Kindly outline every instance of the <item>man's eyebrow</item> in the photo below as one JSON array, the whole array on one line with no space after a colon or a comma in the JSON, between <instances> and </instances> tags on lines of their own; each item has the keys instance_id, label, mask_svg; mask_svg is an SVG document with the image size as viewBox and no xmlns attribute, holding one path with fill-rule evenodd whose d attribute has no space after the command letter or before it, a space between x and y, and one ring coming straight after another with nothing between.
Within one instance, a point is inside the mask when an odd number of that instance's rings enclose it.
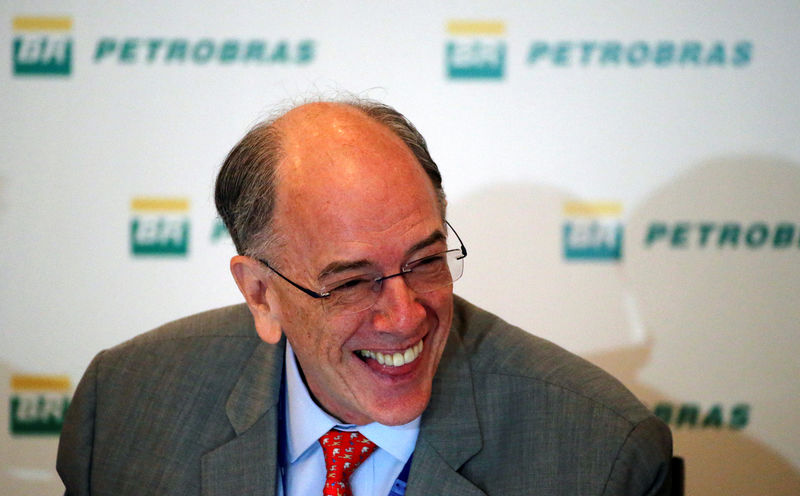
<instances>
[{"instance_id":1,"label":"man's eyebrow","mask_svg":"<svg viewBox=\"0 0 800 496\"><path fill-rule=\"evenodd\" d=\"M406 253L407 256L412 254L417 251L427 247L441 241L442 242L446 241L446 236L441 230L437 230L432 233L426 238L412 246Z\"/></svg>"},{"instance_id":2,"label":"man's eyebrow","mask_svg":"<svg viewBox=\"0 0 800 496\"><path fill-rule=\"evenodd\" d=\"M346 271L359 269L372 266L372 263L367 260L364 259L355 261L334 261L325 266L318 276L318 280L321 280L328 276ZM415 252L441 241L446 241L446 236L441 230L437 230L424 239L410 247L406 252L406 256L409 256Z\"/></svg>"},{"instance_id":3,"label":"man's eyebrow","mask_svg":"<svg viewBox=\"0 0 800 496\"><path fill-rule=\"evenodd\" d=\"M318 281L330 275L347 271L368 267L372 264L366 260L359 260L357 261L335 261L328 264L318 275Z\"/></svg>"}]
</instances>

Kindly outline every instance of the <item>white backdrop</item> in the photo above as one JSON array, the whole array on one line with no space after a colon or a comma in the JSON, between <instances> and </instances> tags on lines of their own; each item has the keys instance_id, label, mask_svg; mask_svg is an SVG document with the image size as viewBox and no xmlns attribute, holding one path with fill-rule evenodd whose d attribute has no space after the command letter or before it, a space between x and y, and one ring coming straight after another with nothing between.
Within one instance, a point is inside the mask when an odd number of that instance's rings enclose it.
<instances>
[{"instance_id":1,"label":"white backdrop","mask_svg":"<svg viewBox=\"0 0 800 496\"><path fill-rule=\"evenodd\" d=\"M233 250L229 238L217 236L211 190L216 171L230 147L275 104L310 95L349 92L387 102L408 116L425 135L442 172L450 203L449 217L471 251L457 292L514 323L601 364L620 378L673 427L676 453L686 459L688 494L800 494L800 304L800 100L797 96L800 7L795 1L647 2L623 1L465 2L322 2L290 4L265 1L144 3L10 0L0 8L0 110L4 126L0 142L0 391L4 400L0 484L4 494L57 494L61 488L53 469L61 409L94 353L167 321L194 312L241 301L226 267Z\"/></svg>"}]
</instances>

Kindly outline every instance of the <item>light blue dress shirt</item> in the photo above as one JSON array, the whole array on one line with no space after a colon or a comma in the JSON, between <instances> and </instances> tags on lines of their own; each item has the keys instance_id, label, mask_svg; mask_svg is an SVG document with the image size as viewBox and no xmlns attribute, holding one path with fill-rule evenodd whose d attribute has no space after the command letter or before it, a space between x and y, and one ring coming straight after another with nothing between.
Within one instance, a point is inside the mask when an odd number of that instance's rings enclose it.
<instances>
[{"instance_id":1,"label":"light blue dress shirt","mask_svg":"<svg viewBox=\"0 0 800 496\"><path fill-rule=\"evenodd\" d=\"M377 423L360 426L342 423L322 410L313 400L303 381L291 346L287 342L285 362L286 381L285 386L284 417L286 421L287 446L283 447L283 457L278 492L279 496L298 496L321 495L325 480L326 469L322 450L318 438L334 427L344 431L357 430L377 445L378 449L357 468L349 480L354 496L379 496L388 495L402 468L413 452L419 431L420 417L402 426L387 426Z\"/></svg>"}]
</instances>

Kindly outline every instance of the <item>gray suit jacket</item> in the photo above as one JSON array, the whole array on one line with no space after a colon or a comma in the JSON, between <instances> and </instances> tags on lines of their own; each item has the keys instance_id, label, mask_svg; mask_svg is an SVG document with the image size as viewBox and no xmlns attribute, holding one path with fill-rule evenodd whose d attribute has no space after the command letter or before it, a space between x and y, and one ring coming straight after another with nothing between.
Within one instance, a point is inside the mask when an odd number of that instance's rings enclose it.
<instances>
[{"instance_id":1,"label":"gray suit jacket","mask_svg":"<svg viewBox=\"0 0 800 496\"><path fill-rule=\"evenodd\" d=\"M645 495L668 494L671 441L669 429L646 410L619 382L594 366L548 342L535 337L456 297L454 322L435 381L430 404L425 411L409 477L407 495ZM187 317L140 336L97 355L78 386L63 426L57 468L69 495L272 495L276 491L279 403L285 344L269 345L257 338L247 306L238 305Z\"/></svg>"}]
</instances>

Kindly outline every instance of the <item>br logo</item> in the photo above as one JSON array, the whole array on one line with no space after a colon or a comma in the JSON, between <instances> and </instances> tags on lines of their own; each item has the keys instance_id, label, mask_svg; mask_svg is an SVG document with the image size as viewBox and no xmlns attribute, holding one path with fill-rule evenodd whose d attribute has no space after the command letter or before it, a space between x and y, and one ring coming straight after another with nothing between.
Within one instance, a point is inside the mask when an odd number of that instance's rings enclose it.
<instances>
[{"instance_id":1,"label":"br logo","mask_svg":"<svg viewBox=\"0 0 800 496\"><path fill-rule=\"evenodd\" d=\"M10 413L10 430L13 435L31 435L48 434L59 435L63 423L64 415L70 402L70 382L67 376L23 375L12 375L11 380Z\"/></svg>"},{"instance_id":2,"label":"br logo","mask_svg":"<svg viewBox=\"0 0 800 496\"><path fill-rule=\"evenodd\" d=\"M187 256L188 248L190 232L190 222L188 217L189 207L189 200L185 198L137 197L131 200L131 210L132 216L130 226L131 254L135 256Z\"/></svg>"},{"instance_id":3,"label":"br logo","mask_svg":"<svg viewBox=\"0 0 800 496\"><path fill-rule=\"evenodd\" d=\"M504 78L506 54L506 44L502 37L505 33L505 24L500 21L450 21L447 26L447 31L451 38L446 44L446 64L447 76L451 79L493 79L498 80Z\"/></svg>"},{"instance_id":4,"label":"br logo","mask_svg":"<svg viewBox=\"0 0 800 496\"><path fill-rule=\"evenodd\" d=\"M565 260L597 260L616 261L622 257L623 225L621 220L622 206L616 202L583 202L571 201L565 203L563 207L565 219L563 226L563 246Z\"/></svg>"},{"instance_id":5,"label":"br logo","mask_svg":"<svg viewBox=\"0 0 800 496\"><path fill-rule=\"evenodd\" d=\"M67 76L71 74L72 58L72 40L70 34L72 27L72 20L68 17L15 17L12 24L15 35L13 41L13 74L21 76Z\"/></svg>"}]
</instances>

